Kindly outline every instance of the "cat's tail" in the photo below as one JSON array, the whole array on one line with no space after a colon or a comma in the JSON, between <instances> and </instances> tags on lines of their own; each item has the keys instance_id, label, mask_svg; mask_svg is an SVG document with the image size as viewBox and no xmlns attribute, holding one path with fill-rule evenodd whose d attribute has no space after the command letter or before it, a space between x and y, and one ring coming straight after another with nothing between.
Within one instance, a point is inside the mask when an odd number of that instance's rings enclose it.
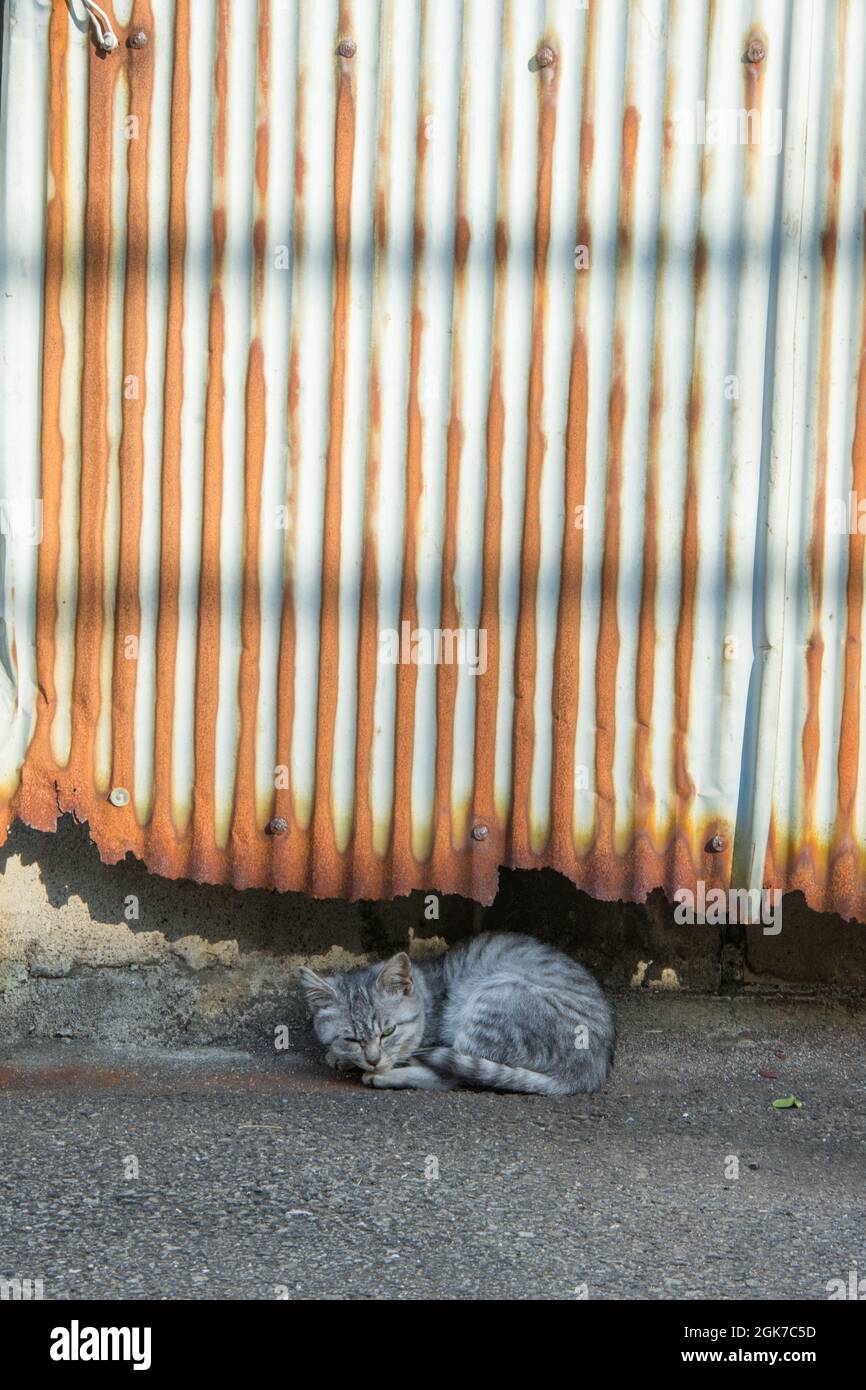
<instances>
[{"instance_id":1,"label":"cat's tail","mask_svg":"<svg viewBox=\"0 0 866 1390\"><path fill-rule=\"evenodd\" d=\"M560 1095L570 1094L580 1088L571 1081L520 1067L513 1067L483 1058L459 1052L451 1048L439 1046L425 1049L418 1054L423 1062L436 1071L457 1077L470 1085L502 1091L535 1094Z\"/></svg>"}]
</instances>

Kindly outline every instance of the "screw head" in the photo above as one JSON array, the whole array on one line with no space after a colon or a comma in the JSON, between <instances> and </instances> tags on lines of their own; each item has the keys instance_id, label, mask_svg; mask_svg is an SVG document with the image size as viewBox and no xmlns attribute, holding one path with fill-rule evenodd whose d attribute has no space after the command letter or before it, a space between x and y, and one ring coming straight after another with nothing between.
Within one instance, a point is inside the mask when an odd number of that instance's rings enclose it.
<instances>
[{"instance_id":1,"label":"screw head","mask_svg":"<svg viewBox=\"0 0 866 1390\"><path fill-rule=\"evenodd\" d=\"M766 54L766 49L762 41L757 38L752 38L749 42L743 58L743 62L753 65L757 65L764 61Z\"/></svg>"},{"instance_id":2,"label":"screw head","mask_svg":"<svg viewBox=\"0 0 866 1390\"><path fill-rule=\"evenodd\" d=\"M99 41L99 46L101 50L107 53L113 51L118 45L118 40L115 34L109 31L103 34Z\"/></svg>"},{"instance_id":3,"label":"screw head","mask_svg":"<svg viewBox=\"0 0 866 1390\"><path fill-rule=\"evenodd\" d=\"M118 786L112 789L109 796L110 803L117 807L124 807L129 803L130 799L128 789Z\"/></svg>"},{"instance_id":4,"label":"screw head","mask_svg":"<svg viewBox=\"0 0 866 1390\"><path fill-rule=\"evenodd\" d=\"M555 62L555 55L553 49L548 45L542 45L537 51L535 57L535 62L538 68L542 68L550 66Z\"/></svg>"},{"instance_id":5,"label":"screw head","mask_svg":"<svg viewBox=\"0 0 866 1390\"><path fill-rule=\"evenodd\" d=\"M489 830L487 826L483 824L478 824L472 828L472 838L476 841L483 841L489 836Z\"/></svg>"},{"instance_id":6,"label":"screw head","mask_svg":"<svg viewBox=\"0 0 866 1390\"><path fill-rule=\"evenodd\" d=\"M137 30L129 38L127 42L129 47L135 49L140 49L146 46L148 42L148 35L142 30Z\"/></svg>"},{"instance_id":7,"label":"screw head","mask_svg":"<svg viewBox=\"0 0 866 1390\"><path fill-rule=\"evenodd\" d=\"M278 835L286 833L289 827L286 819L282 817L276 817L268 822L266 829L267 833L271 835Z\"/></svg>"},{"instance_id":8,"label":"screw head","mask_svg":"<svg viewBox=\"0 0 866 1390\"><path fill-rule=\"evenodd\" d=\"M715 834L710 841L710 849L716 853L721 852L725 846L725 842L723 836L719 834Z\"/></svg>"},{"instance_id":9,"label":"screw head","mask_svg":"<svg viewBox=\"0 0 866 1390\"><path fill-rule=\"evenodd\" d=\"M337 48L338 55L348 59L354 57L357 51L357 45L355 40L349 37L344 37L339 42Z\"/></svg>"}]
</instances>

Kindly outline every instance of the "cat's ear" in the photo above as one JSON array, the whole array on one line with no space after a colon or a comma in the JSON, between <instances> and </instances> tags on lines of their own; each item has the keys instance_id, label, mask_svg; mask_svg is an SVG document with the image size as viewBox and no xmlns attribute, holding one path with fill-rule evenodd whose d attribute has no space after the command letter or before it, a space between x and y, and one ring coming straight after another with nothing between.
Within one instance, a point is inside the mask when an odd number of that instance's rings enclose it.
<instances>
[{"instance_id":1,"label":"cat's ear","mask_svg":"<svg viewBox=\"0 0 866 1390\"><path fill-rule=\"evenodd\" d=\"M336 1001L337 993L329 981L321 977L308 967L301 967L299 971L299 979L308 1005L312 1013Z\"/></svg>"},{"instance_id":2,"label":"cat's ear","mask_svg":"<svg viewBox=\"0 0 866 1390\"><path fill-rule=\"evenodd\" d=\"M379 973L376 980L376 988L381 994L395 996L412 994L413 984L411 963L409 957L404 951L396 955L386 962Z\"/></svg>"}]
</instances>

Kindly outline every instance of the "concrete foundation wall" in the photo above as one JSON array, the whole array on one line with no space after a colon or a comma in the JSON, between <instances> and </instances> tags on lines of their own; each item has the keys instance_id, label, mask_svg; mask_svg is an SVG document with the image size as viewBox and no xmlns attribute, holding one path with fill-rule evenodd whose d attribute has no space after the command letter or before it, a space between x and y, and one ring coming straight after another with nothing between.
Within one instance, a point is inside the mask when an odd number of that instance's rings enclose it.
<instances>
[{"instance_id":1,"label":"concrete foundation wall","mask_svg":"<svg viewBox=\"0 0 866 1390\"><path fill-rule=\"evenodd\" d=\"M673 907L657 892L643 905L595 902L555 872L502 871L497 901L487 910L461 898L417 893L390 903L316 901L300 895L234 889L156 878L135 861L103 866L85 828L66 816L53 836L16 825L0 852L0 1041L60 1036L119 1043L243 1041L246 1045L272 1046L276 1027L300 1028L305 1021L294 978L301 961L325 969L344 968L406 948L416 956L436 951L480 929L529 931L560 946L582 960L608 988L707 991L762 987L858 989L866 985L866 929L809 911L798 894L784 898L781 933L769 937L759 928L676 925Z\"/></svg>"}]
</instances>

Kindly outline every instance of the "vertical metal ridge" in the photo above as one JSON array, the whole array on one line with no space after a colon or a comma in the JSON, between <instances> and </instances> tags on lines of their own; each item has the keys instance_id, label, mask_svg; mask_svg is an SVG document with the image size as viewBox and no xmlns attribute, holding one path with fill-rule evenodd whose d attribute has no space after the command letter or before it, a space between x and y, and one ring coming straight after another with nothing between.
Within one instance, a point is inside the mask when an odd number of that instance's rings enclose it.
<instances>
[{"instance_id":1,"label":"vertical metal ridge","mask_svg":"<svg viewBox=\"0 0 866 1390\"><path fill-rule=\"evenodd\" d=\"M169 358L168 320L172 255L171 234L171 138L161 138L149 145L146 172L147 207L141 213L147 229L147 258L142 268L146 297L145 344L141 431L142 453L139 608L139 631L135 664L134 726L135 764L131 791L138 826L147 825L153 816L157 757L156 722L158 679L157 637L162 565L161 540L163 445L165 437L166 372ZM153 121L153 109L171 112L173 73L176 56L176 3L165 7L164 20L149 65L141 64L149 89L147 96L148 139ZM153 8L147 4L142 13L148 33L155 32ZM137 81L131 73L131 89L137 93ZM156 128L163 133L161 120Z\"/></svg>"},{"instance_id":2,"label":"vertical metal ridge","mask_svg":"<svg viewBox=\"0 0 866 1390\"><path fill-rule=\"evenodd\" d=\"M219 667L222 624L221 611L220 552L223 494L223 439L225 380L225 286L227 223L226 186L228 132L228 85L230 0L219 0L216 10L216 42L214 72L215 103L213 136L212 249L208 329L209 351L204 424L202 496L201 563L198 592L195 680L193 847L190 868L194 876L223 876L223 857L217 841L216 770L216 734L219 705Z\"/></svg>"},{"instance_id":3,"label":"vertical metal ridge","mask_svg":"<svg viewBox=\"0 0 866 1390\"><path fill-rule=\"evenodd\" d=\"M160 382L147 372L148 316L152 311L151 297L160 294L160 276L152 274L149 212L152 201L149 174L151 153L150 136L154 81L154 50L150 49L143 63L126 62L123 87L126 97L118 112L120 142L115 157L126 166L121 191L114 196L124 200L123 220L113 219L124 243L123 277L117 283L118 299L122 298L115 312L122 337L116 353L109 338L109 356L113 359L111 392L119 433L114 450L114 501L116 536L112 544L114 572L107 575L107 586L113 585L114 624L106 643L111 685L107 688L111 738L102 780L96 782L105 797L116 783L129 791L130 801L122 811L115 828L140 851L139 813L148 821L148 794L142 799L134 794L138 777L147 778L148 743L136 725L136 689L142 642L141 584L148 554L159 561L143 538L145 459L144 415L148 408L148 385L158 395ZM143 19L152 28L150 8L142 5Z\"/></svg>"},{"instance_id":4,"label":"vertical metal ridge","mask_svg":"<svg viewBox=\"0 0 866 1390\"><path fill-rule=\"evenodd\" d=\"M258 882L268 870L267 847L261 832L256 802L256 729L260 700L260 680L263 628L261 581L261 555L264 527L275 524L276 518L265 516L263 487L267 436L267 405L264 349L266 264L268 253L272 31L271 0L259 0L256 31L256 63L253 159L250 168L252 188L252 251L248 292L251 309L250 330L244 377L243 511L242 518L240 644L237 672L238 727L237 756L229 842L233 881L239 885Z\"/></svg>"},{"instance_id":5,"label":"vertical metal ridge","mask_svg":"<svg viewBox=\"0 0 866 1390\"><path fill-rule=\"evenodd\" d=\"M356 42L356 55L350 61L354 70L352 199L349 210L350 240L347 341L344 369L345 391L343 441L339 591L338 600L339 655L332 763L329 791L333 819L335 847L340 858L340 892L350 894L355 880L351 838L359 813L357 769L359 726L359 642L367 519L365 501L369 488L371 433L370 410L374 299L376 178L379 78L379 7L375 0L355 0L340 40Z\"/></svg>"},{"instance_id":6,"label":"vertical metal ridge","mask_svg":"<svg viewBox=\"0 0 866 1390\"><path fill-rule=\"evenodd\" d=\"M573 859L577 783L576 741L579 697L580 635L583 619L582 603L587 454L586 418L588 385L587 325L587 281L593 254L591 227L587 207L594 152L594 73L598 10L592 6L585 21L579 72L574 83L579 110L579 136L575 184L567 190L572 200L571 215L574 234L572 251L574 272L570 298L572 317L564 439L563 528L556 642L552 674L551 788L552 792L550 853L557 868Z\"/></svg>"},{"instance_id":7,"label":"vertical metal ridge","mask_svg":"<svg viewBox=\"0 0 866 1390\"><path fill-rule=\"evenodd\" d=\"M382 125L379 184L376 203L377 303L371 366L371 545L375 561L375 598L368 592L365 612L369 620L359 639L376 653L361 659L376 677L372 706L369 784L372 858L367 867L368 882L379 892L393 883L393 847L398 836L397 815L398 741L402 709L397 667L384 661L379 638L382 630L398 628L402 617L404 538L408 533L413 478L408 451L412 418L416 321L413 315L414 257L417 234L416 205L419 152L423 129L419 116L422 27L420 4L391 1L383 14L384 53L388 86L381 89Z\"/></svg>"},{"instance_id":8,"label":"vertical metal ridge","mask_svg":"<svg viewBox=\"0 0 866 1390\"><path fill-rule=\"evenodd\" d=\"M150 832L158 863L176 873L183 872L187 858L176 848L176 836L183 832L184 820L177 814L176 781L178 771L173 758L178 648L180 637L183 572L182 494L183 408L191 393L185 370L183 335L190 294L186 273L189 256L189 222L186 205L192 124L190 0L177 0L172 38L171 96L167 119L170 161L166 262L167 288L162 409L162 465L160 482L159 579L155 641L155 681L153 807Z\"/></svg>"},{"instance_id":9,"label":"vertical metal ridge","mask_svg":"<svg viewBox=\"0 0 866 1390\"><path fill-rule=\"evenodd\" d=\"M225 102L226 136L224 166L217 156L218 193L225 221L224 263L222 267L221 338L222 368L220 388L222 462L220 472L218 570L220 623L214 775L214 813L216 845L226 857L229 872L233 877L231 832L238 774L239 742L244 714L255 680L257 662L241 675L243 639L244 608L256 599L249 594L248 581L257 571L245 564L245 546L256 541L256 514L260 499L249 487L259 465L252 431L250 383L256 265L255 176L259 18L260 4L233 3L229 10L225 35L227 62Z\"/></svg>"},{"instance_id":10,"label":"vertical metal ridge","mask_svg":"<svg viewBox=\"0 0 866 1390\"><path fill-rule=\"evenodd\" d=\"M552 165L561 65L555 61L537 69L537 173L533 243L531 342L527 404L527 439L520 572L520 601L518 611L514 678L515 700L513 767L513 799L508 854L516 864L530 862L534 849L531 816L532 764L537 733L534 700L537 665L537 610L541 544L541 484L546 442L541 423L544 383L545 327L548 293L546 280L550 238L550 211L552 195ZM553 36L538 30L537 48L549 47L556 54L555 43L548 42Z\"/></svg>"},{"instance_id":11,"label":"vertical metal ridge","mask_svg":"<svg viewBox=\"0 0 866 1390\"><path fill-rule=\"evenodd\" d=\"M72 101L67 73L70 62L68 17L60 10L52 10L46 33L48 74L47 165L43 278L44 288L41 389L41 491L43 510L43 530L37 586L35 647L37 676L44 697L38 702L30 755L44 763L65 762L68 755L68 734L57 744L55 723L59 706L68 715L71 693L57 669L61 604L59 589L63 546L62 509L64 457L64 374L69 372L67 340L64 331L64 287L71 275L68 260L71 251L69 165L66 132ZM21 813L34 824L50 825L53 806L47 805L39 787L25 782L20 795ZM75 592L66 595L74 617ZM9 81L4 77L4 91L9 92Z\"/></svg>"},{"instance_id":12,"label":"vertical metal ridge","mask_svg":"<svg viewBox=\"0 0 866 1390\"><path fill-rule=\"evenodd\" d=\"M350 296L353 265L352 213L355 160L357 82L353 60L336 54L332 61L336 71L335 86L333 162L333 282L330 361L328 391L328 434L325 472L321 578L322 589L319 625L318 686L315 787L315 805L312 832L311 882L323 896L338 896L343 888L343 866L338 862L333 798L334 756L340 672L340 604L342 591L343 507L346 378L351 311ZM352 38L352 22L346 7L342 6L331 46L336 50L340 35Z\"/></svg>"},{"instance_id":13,"label":"vertical metal ridge","mask_svg":"<svg viewBox=\"0 0 866 1390\"><path fill-rule=\"evenodd\" d=\"M126 230L114 221L125 207L125 175L114 164L126 154L119 144L117 127L124 80L121 66L100 61L91 48L88 59L88 122L90 131L100 133L88 143L87 194L84 229L84 302L78 577L68 794L60 805L92 820L96 834L105 833L105 797L108 793L105 748L111 730L110 677L103 679L104 663L110 657L113 628L113 595L110 590L112 533L111 488L117 477L111 451L117 446L115 402L110 395L119 359L108 362L116 301L111 292L118 279L119 242ZM114 333L115 354L121 348Z\"/></svg>"}]
</instances>

